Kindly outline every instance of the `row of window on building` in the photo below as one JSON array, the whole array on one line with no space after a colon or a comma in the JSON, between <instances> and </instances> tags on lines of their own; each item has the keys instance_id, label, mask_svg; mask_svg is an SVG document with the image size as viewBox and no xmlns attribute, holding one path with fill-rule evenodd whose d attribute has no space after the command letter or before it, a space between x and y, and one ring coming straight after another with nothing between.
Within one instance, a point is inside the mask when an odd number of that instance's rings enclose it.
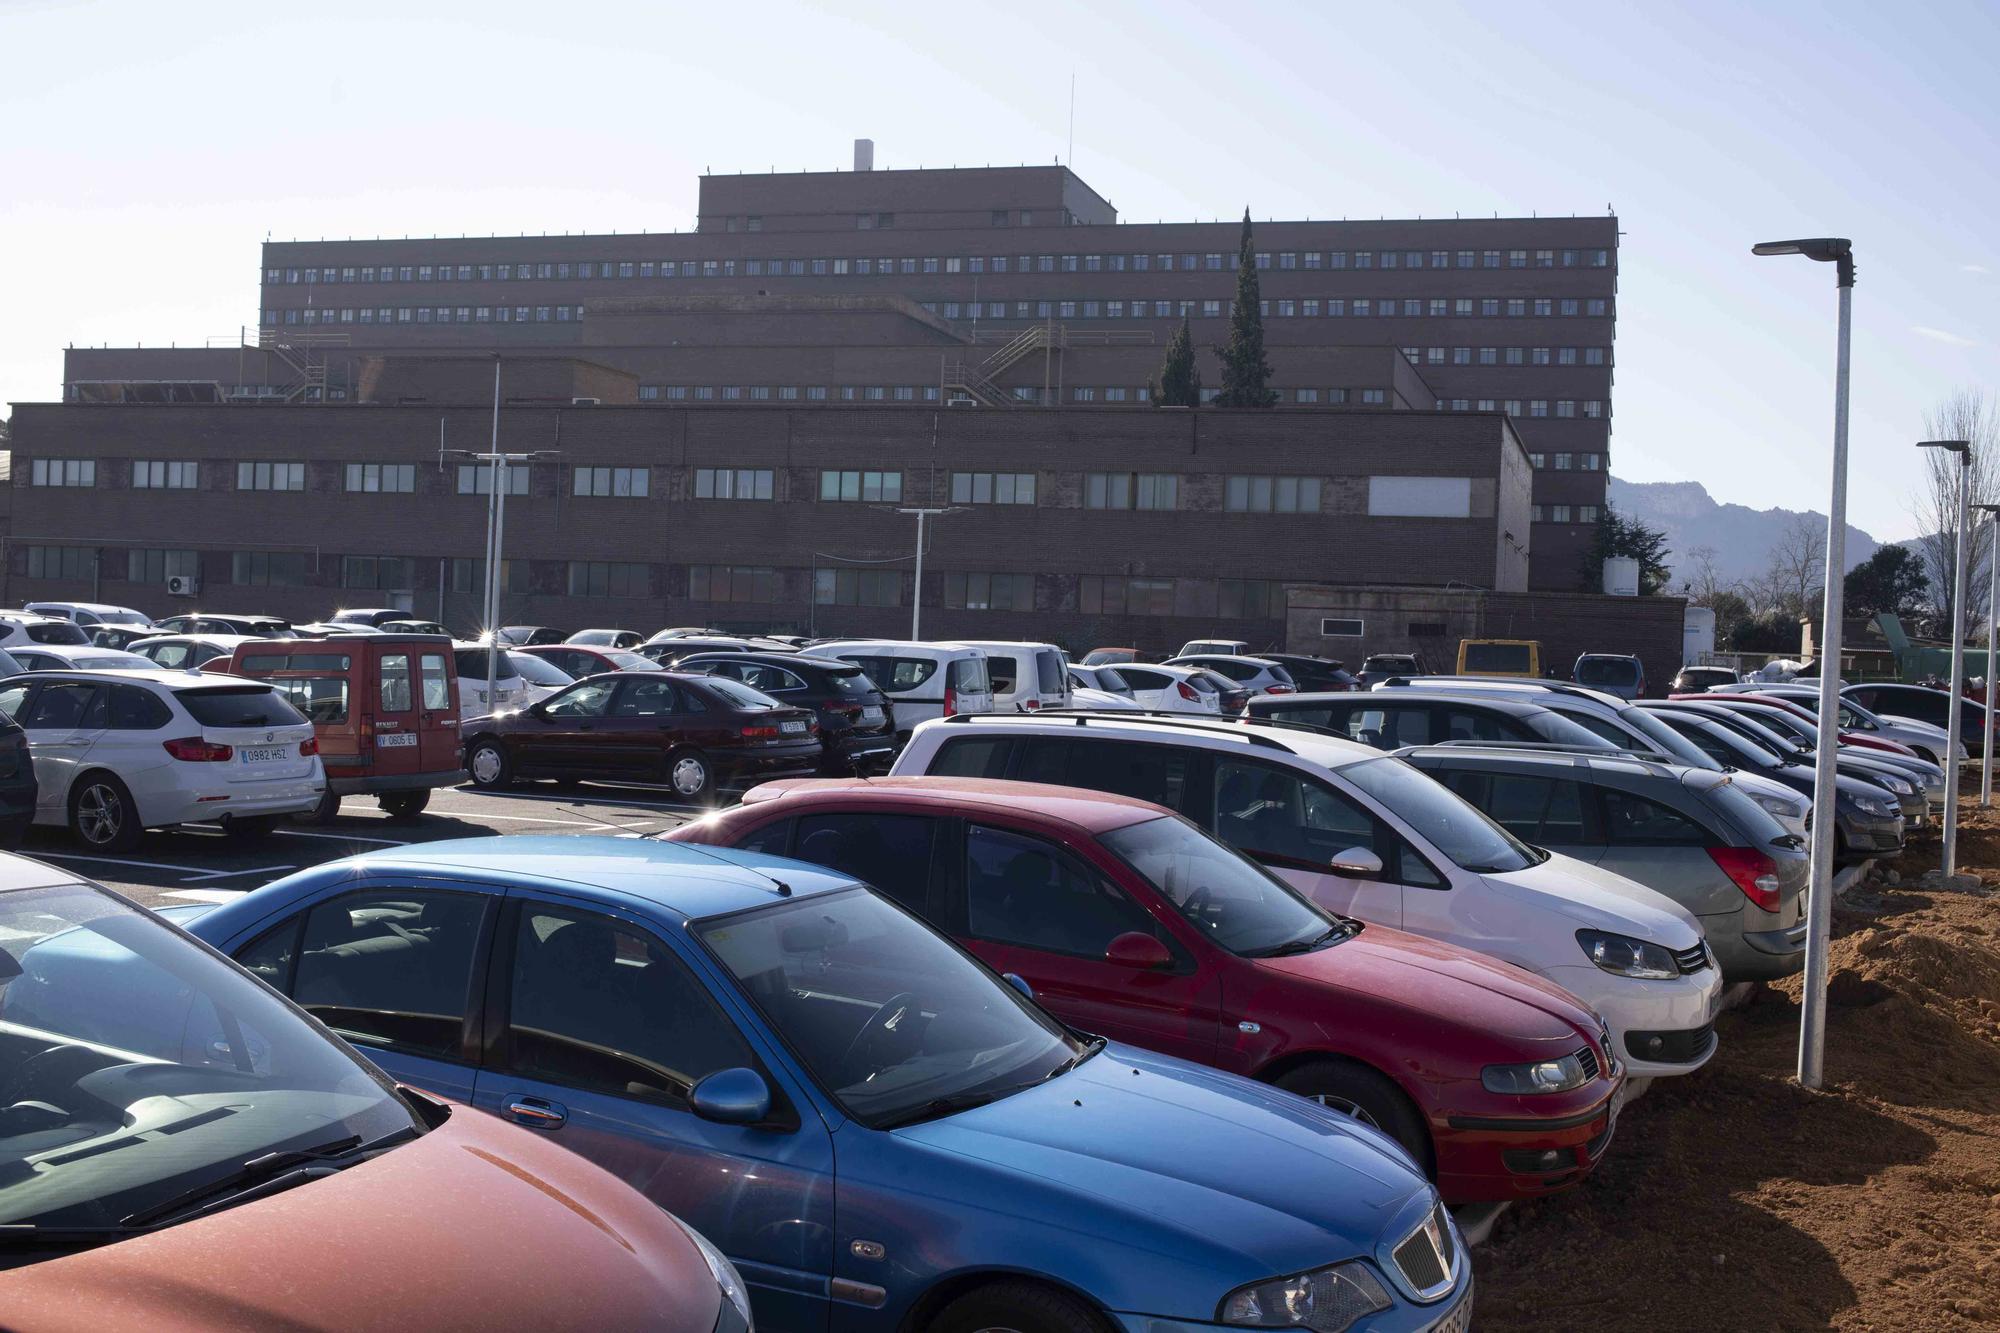
<instances>
[{"instance_id":1,"label":"row of window on building","mask_svg":"<svg viewBox=\"0 0 2000 1333\"><path fill-rule=\"evenodd\" d=\"M670 385L648 384L637 388L640 402L695 402L936 403L942 398L938 385L925 386ZM1085 404L1144 404L1151 401L1149 386L1070 386L1066 389L1022 384L1007 390L1016 402L1051 406L1062 401ZM1388 391L1380 388L1279 389L1281 403L1305 405L1388 405ZM1221 393L1218 386L1204 389L1202 401L1211 402Z\"/></svg>"},{"instance_id":2,"label":"row of window on building","mask_svg":"<svg viewBox=\"0 0 2000 1333\"><path fill-rule=\"evenodd\" d=\"M1536 504L1531 506L1531 520L1535 522L1594 524L1600 521L1600 507L1593 505L1578 505L1558 504L1550 505Z\"/></svg>"},{"instance_id":3,"label":"row of window on building","mask_svg":"<svg viewBox=\"0 0 2000 1333\"><path fill-rule=\"evenodd\" d=\"M1235 252L1148 252L1144 253L850 257L776 257L388 265L269 267L263 271L266 286L430 282L552 281L807 276L887 276L937 274L1189 272L1234 272L1238 261ZM1253 262L1258 269L1284 271L1359 270L1608 268L1611 252L1602 248L1508 248L1504 249L1304 251L1254 252Z\"/></svg>"},{"instance_id":4,"label":"row of window on building","mask_svg":"<svg viewBox=\"0 0 2000 1333\"><path fill-rule=\"evenodd\" d=\"M262 323L266 326L320 326L337 324L390 325L581 322L584 317L583 305L491 306L349 308L315 307L263 310Z\"/></svg>"}]
</instances>

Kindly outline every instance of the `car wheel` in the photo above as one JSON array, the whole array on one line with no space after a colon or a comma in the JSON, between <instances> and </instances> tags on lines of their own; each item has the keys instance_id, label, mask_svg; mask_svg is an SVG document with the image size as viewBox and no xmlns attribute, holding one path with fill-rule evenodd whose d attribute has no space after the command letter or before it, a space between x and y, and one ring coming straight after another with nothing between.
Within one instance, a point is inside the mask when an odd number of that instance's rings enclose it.
<instances>
[{"instance_id":1,"label":"car wheel","mask_svg":"<svg viewBox=\"0 0 2000 1333\"><path fill-rule=\"evenodd\" d=\"M1087 1304L1069 1293L1036 1283L1021 1281L1005 1281L983 1286L951 1302L928 1324L929 1333L1096 1333L1104 1327L1102 1320Z\"/></svg>"},{"instance_id":2,"label":"car wheel","mask_svg":"<svg viewBox=\"0 0 2000 1333\"><path fill-rule=\"evenodd\" d=\"M79 840L97 850L128 851L137 846L143 834L135 805L125 785L110 773L100 771L86 774L72 790L69 803L69 828Z\"/></svg>"},{"instance_id":3,"label":"car wheel","mask_svg":"<svg viewBox=\"0 0 2000 1333\"><path fill-rule=\"evenodd\" d=\"M379 804L392 820L402 821L415 819L427 808L431 795L429 788L410 791L401 791L384 794L379 799Z\"/></svg>"},{"instance_id":4,"label":"car wheel","mask_svg":"<svg viewBox=\"0 0 2000 1333\"><path fill-rule=\"evenodd\" d=\"M475 786L483 790L501 790L513 786L511 761L503 744L495 738L487 737L474 742L467 753L467 766Z\"/></svg>"},{"instance_id":5,"label":"car wheel","mask_svg":"<svg viewBox=\"0 0 2000 1333\"><path fill-rule=\"evenodd\" d=\"M228 816L223 819L222 826L228 836L238 841L256 841L268 837L273 831L278 821L277 816Z\"/></svg>"},{"instance_id":6,"label":"car wheel","mask_svg":"<svg viewBox=\"0 0 2000 1333\"><path fill-rule=\"evenodd\" d=\"M1432 1169L1430 1140L1422 1118L1399 1087L1381 1073L1357 1064L1321 1062L1298 1067L1276 1080L1277 1086L1359 1121L1395 1139L1429 1174Z\"/></svg>"},{"instance_id":7,"label":"car wheel","mask_svg":"<svg viewBox=\"0 0 2000 1333\"><path fill-rule=\"evenodd\" d=\"M294 814L292 818L297 822L322 826L329 824L337 817L340 811L341 797L335 793L329 784L322 792L317 804L310 810Z\"/></svg>"},{"instance_id":8,"label":"car wheel","mask_svg":"<svg viewBox=\"0 0 2000 1333\"><path fill-rule=\"evenodd\" d=\"M708 758L698 750L684 748L670 752L666 762L667 784L678 798L693 804L707 804L714 796L714 774Z\"/></svg>"}]
</instances>

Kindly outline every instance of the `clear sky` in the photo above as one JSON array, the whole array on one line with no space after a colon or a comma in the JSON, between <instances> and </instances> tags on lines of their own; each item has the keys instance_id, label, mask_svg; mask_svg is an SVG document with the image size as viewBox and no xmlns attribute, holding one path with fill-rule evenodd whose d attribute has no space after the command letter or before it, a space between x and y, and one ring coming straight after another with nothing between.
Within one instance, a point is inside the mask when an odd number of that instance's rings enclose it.
<instances>
[{"instance_id":1,"label":"clear sky","mask_svg":"<svg viewBox=\"0 0 2000 1333\"><path fill-rule=\"evenodd\" d=\"M1950 389L1995 385L2000 270L1992 229L2000 210L2000 7L1993 4L1313 3L884 4L434 3L300 5L0 2L0 401L54 398L63 344L196 344L255 322L259 241L274 238L690 228L699 172L847 167L853 137L874 137L879 167L1050 161L1067 153L1071 74L1076 74L1074 167L1130 220L1273 217L1617 212L1623 222L1612 470L1628 480L1699 479L1722 501L1824 508L1831 423L1834 296L1832 267L1749 256L1756 240L1827 233L1853 236L1858 257L1851 519L1880 538L1907 537L1922 411Z\"/></svg>"}]
</instances>

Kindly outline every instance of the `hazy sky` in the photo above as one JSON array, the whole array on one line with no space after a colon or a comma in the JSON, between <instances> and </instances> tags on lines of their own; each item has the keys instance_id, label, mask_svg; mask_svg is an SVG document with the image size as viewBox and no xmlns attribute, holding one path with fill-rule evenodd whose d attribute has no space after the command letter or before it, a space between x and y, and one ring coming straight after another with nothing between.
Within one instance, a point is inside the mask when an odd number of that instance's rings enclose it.
<instances>
[{"instance_id":1,"label":"hazy sky","mask_svg":"<svg viewBox=\"0 0 2000 1333\"><path fill-rule=\"evenodd\" d=\"M1612 471L1629 480L1694 479L1724 501L1824 508L1831 420L1834 298L1832 267L1749 256L1757 239L1832 233L1853 236L1858 256L1851 519L1881 538L1907 536L1922 412L1946 391L1993 386L2000 333L1995 124L2000 122L2000 6L1987 5L1259 3L950 4L343 3L298 5L0 2L0 402L56 397L64 343L199 343L254 322L262 238L676 229L691 227L699 172L847 167L853 137L874 137L879 167L1048 161L1065 154L1072 71L1076 74L1074 167L1130 219L1368 216L1617 212L1623 224Z\"/></svg>"}]
</instances>

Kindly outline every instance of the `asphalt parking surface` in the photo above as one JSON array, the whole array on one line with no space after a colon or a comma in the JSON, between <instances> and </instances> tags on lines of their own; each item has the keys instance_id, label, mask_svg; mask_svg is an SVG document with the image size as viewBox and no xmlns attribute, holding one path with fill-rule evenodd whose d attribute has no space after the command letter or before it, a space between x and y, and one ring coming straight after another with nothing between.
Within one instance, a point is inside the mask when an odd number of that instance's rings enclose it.
<instances>
[{"instance_id":1,"label":"asphalt parking surface","mask_svg":"<svg viewBox=\"0 0 2000 1333\"><path fill-rule=\"evenodd\" d=\"M188 825L165 831L149 831L135 851L121 855L88 854L64 828L32 828L20 852L108 886L147 906L226 901L297 870L353 855L414 843L493 835L636 836L672 830L702 812L666 799L657 790L588 784L565 787L533 783L502 795L465 787L436 790L426 811L414 820L392 821L370 796L347 796L338 819L325 826L286 823L261 841L235 841L213 825Z\"/></svg>"}]
</instances>

